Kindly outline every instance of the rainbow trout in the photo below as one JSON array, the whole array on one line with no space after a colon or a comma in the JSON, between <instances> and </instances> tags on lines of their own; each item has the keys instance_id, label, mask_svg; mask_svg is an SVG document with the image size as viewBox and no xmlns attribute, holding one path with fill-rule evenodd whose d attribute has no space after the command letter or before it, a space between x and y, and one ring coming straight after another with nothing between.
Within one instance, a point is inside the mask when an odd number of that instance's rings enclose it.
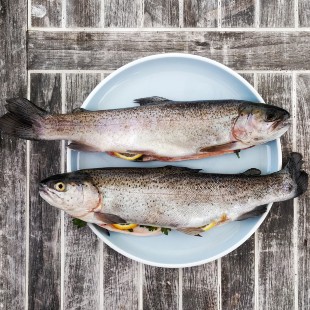
<instances>
[{"instance_id":1,"label":"rainbow trout","mask_svg":"<svg viewBox=\"0 0 310 310\"><path fill-rule=\"evenodd\" d=\"M238 221L263 214L268 203L282 201L294 198L306 191L308 183L308 174L301 170L302 158L299 153L292 153L287 165L281 171L267 175L260 175L260 171L256 169L251 169L242 174L234 175L200 173L199 171L186 168L169 166L161 168L108 168L88 170L84 170L52 176L42 181L40 185L40 196L53 206L62 209L72 216L81 220L99 225L109 230L139 235L148 235L148 230L142 226L153 227L163 227L177 230L189 234L197 235L214 226L230 221ZM141 224L130 231L116 229L114 224L123 224L126 223Z\"/></svg>"},{"instance_id":2,"label":"rainbow trout","mask_svg":"<svg viewBox=\"0 0 310 310\"><path fill-rule=\"evenodd\" d=\"M276 139L288 130L290 114L284 109L270 105L239 100L194 101L190 102L178 102L158 97L137 99L135 102L140 106L130 108L98 111L88 111L80 109L74 113L64 114L50 114L24 98L8 99L6 107L9 112L0 118L0 130L5 133L26 139L35 140L71 140L70 149L85 151L106 152L111 155L126 153L128 158L144 161L154 160L169 161L176 161L201 158L235 152Z\"/></svg>"}]
</instances>

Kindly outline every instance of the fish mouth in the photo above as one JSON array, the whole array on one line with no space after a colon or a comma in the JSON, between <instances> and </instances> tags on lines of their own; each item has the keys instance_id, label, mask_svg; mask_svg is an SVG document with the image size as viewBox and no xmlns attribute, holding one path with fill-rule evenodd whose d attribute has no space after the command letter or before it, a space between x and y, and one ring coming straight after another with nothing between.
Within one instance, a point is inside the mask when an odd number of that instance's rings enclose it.
<instances>
[{"instance_id":1,"label":"fish mouth","mask_svg":"<svg viewBox=\"0 0 310 310\"><path fill-rule=\"evenodd\" d=\"M47 194L48 193L48 189L47 185L40 183L39 186L39 192L43 192Z\"/></svg>"},{"instance_id":2,"label":"fish mouth","mask_svg":"<svg viewBox=\"0 0 310 310\"><path fill-rule=\"evenodd\" d=\"M287 128L291 125L291 121L288 119L282 120L284 119L276 121L275 121L273 125L272 124L272 129L274 130L278 129Z\"/></svg>"}]
</instances>

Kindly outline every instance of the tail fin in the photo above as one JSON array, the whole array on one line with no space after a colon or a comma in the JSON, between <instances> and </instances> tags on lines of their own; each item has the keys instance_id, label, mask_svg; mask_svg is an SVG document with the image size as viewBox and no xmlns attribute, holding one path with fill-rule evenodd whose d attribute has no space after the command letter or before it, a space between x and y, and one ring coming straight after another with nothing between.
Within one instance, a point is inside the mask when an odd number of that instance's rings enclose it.
<instances>
[{"instance_id":1,"label":"tail fin","mask_svg":"<svg viewBox=\"0 0 310 310\"><path fill-rule=\"evenodd\" d=\"M9 112L0 118L0 130L5 133L11 135L16 136L20 138L32 140L39 140L39 133L42 123L44 116L48 115L48 112L38 107L34 104L26 99L22 98L13 98L5 100L9 103L5 106L8 111Z\"/></svg>"},{"instance_id":2,"label":"tail fin","mask_svg":"<svg viewBox=\"0 0 310 310\"><path fill-rule=\"evenodd\" d=\"M297 186L295 197L297 197L301 195L307 190L308 186L308 175L305 171L301 170L303 162L302 160L302 156L300 153L293 152L290 156L289 160L284 169L285 170L290 174L292 178L295 182Z\"/></svg>"}]
</instances>

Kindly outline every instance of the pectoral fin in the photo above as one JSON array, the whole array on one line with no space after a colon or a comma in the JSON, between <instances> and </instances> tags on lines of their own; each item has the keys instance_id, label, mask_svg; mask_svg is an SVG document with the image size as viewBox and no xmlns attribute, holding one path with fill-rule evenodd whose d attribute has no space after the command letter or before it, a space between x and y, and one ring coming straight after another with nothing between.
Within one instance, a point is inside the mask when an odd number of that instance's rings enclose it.
<instances>
[{"instance_id":1,"label":"pectoral fin","mask_svg":"<svg viewBox=\"0 0 310 310\"><path fill-rule=\"evenodd\" d=\"M222 152L235 150L241 147L239 145L238 147L238 142L234 141L235 142L231 142L224 144L211 146L205 147L201 149L200 150L201 153L207 152L209 153L218 152Z\"/></svg>"},{"instance_id":2,"label":"pectoral fin","mask_svg":"<svg viewBox=\"0 0 310 310\"><path fill-rule=\"evenodd\" d=\"M267 205L261 205L256 207L252 210L241 215L235 220L239 221L246 220L246 219L255 217L259 216L263 214L267 211Z\"/></svg>"},{"instance_id":3,"label":"pectoral fin","mask_svg":"<svg viewBox=\"0 0 310 310\"><path fill-rule=\"evenodd\" d=\"M109 224L122 224L126 223L126 221L120 217L116 215L107 213L101 213L97 212L93 214L96 218L104 223Z\"/></svg>"},{"instance_id":4,"label":"pectoral fin","mask_svg":"<svg viewBox=\"0 0 310 310\"><path fill-rule=\"evenodd\" d=\"M202 228L198 227L186 227L184 228L178 228L177 231L179 231L188 235L201 237L203 237L199 234L205 231Z\"/></svg>"}]
</instances>

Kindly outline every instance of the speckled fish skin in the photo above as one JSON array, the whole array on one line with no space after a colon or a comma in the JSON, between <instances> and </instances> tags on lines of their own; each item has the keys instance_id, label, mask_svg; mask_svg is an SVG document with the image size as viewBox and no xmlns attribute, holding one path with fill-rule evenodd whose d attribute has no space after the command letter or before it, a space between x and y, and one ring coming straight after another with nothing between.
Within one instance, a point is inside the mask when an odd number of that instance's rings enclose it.
<instances>
[{"instance_id":1,"label":"speckled fish skin","mask_svg":"<svg viewBox=\"0 0 310 310\"><path fill-rule=\"evenodd\" d=\"M198 154L216 155L246 148L272 140L282 135L288 128L289 113L278 107L238 100L228 100L181 102L173 102L161 97L137 99L141 106L132 108L97 111L85 111L61 115L52 115L39 109L36 116L27 115L22 129L17 128L23 120L23 109L27 110L27 102L15 99L11 99L7 105L8 113L0 119L0 129L4 132L28 139L41 140L59 140L63 139L73 141L71 148L81 150L122 153L127 152L140 153L165 158L184 158ZM38 108L30 102L31 107L30 112ZM28 129L30 119L33 125Z\"/></svg>"},{"instance_id":2,"label":"speckled fish skin","mask_svg":"<svg viewBox=\"0 0 310 310\"><path fill-rule=\"evenodd\" d=\"M306 190L308 182L308 176L305 172L300 170L302 162L300 154L293 153L286 167L281 171L268 175L249 175L245 174L231 175L208 174L185 168L175 167L153 168L110 168L78 171L73 173L57 175L42 181L40 193L43 199L55 206L63 209L73 216L92 223L103 224L95 213L112 214L128 222L177 229L189 227L201 227L213 221L219 221L224 214L230 222L235 220L259 206L273 202L291 199L301 194ZM55 182L64 182L68 188L65 193L58 193L53 189ZM80 194L77 194L76 188L80 188Z\"/></svg>"}]
</instances>

